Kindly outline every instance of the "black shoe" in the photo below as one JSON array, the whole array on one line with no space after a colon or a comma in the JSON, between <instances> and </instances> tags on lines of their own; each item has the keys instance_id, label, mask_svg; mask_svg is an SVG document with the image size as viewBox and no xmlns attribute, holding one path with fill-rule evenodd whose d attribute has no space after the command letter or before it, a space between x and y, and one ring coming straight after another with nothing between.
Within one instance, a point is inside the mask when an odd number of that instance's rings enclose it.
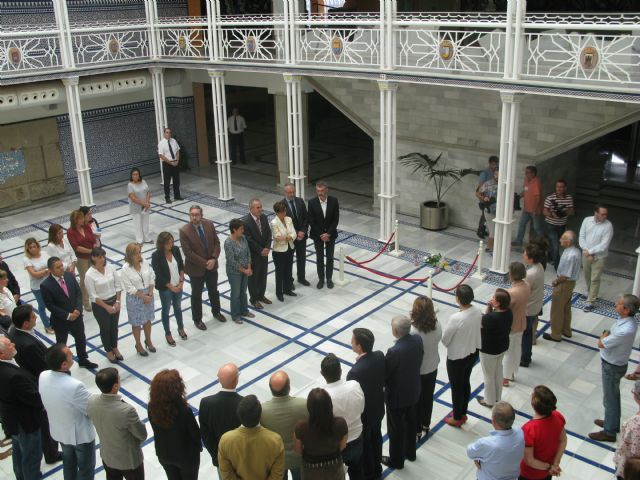
<instances>
[{"instance_id":1,"label":"black shoe","mask_svg":"<svg viewBox=\"0 0 640 480\"><path fill-rule=\"evenodd\" d=\"M322 289L324 286L324 280L320 280L319 282L318 280L317 287L318 289Z\"/></svg>"},{"instance_id":2,"label":"black shoe","mask_svg":"<svg viewBox=\"0 0 640 480\"><path fill-rule=\"evenodd\" d=\"M551 336L551 335L547 333L543 333L543 337L546 341L547 340L555 342L561 342L561 340L556 339Z\"/></svg>"},{"instance_id":3,"label":"black shoe","mask_svg":"<svg viewBox=\"0 0 640 480\"><path fill-rule=\"evenodd\" d=\"M519 365L520 367L527 368L530 366L530 362L521 361Z\"/></svg>"},{"instance_id":4,"label":"black shoe","mask_svg":"<svg viewBox=\"0 0 640 480\"><path fill-rule=\"evenodd\" d=\"M214 318L223 323L226 322L226 318L219 312L217 313L213 313L213 318Z\"/></svg>"},{"instance_id":5,"label":"black shoe","mask_svg":"<svg viewBox=\"0 0 640 480\"><path fill-rule=\"evenodd\" d=\"M310 286L310 283L305 279L299 279L298 282L299 283L303 285L304 286Z\"/></svg>"},{"instance_id":6,"label":"black shoe","mask_svg":"<svg viewBox=\"0 0 640 480\"><path fill-rule=\"evenodd\" d=\"M280 302L284 302L284 297L282 295L278 295L276 296L277 298Z\"/></svg>"},{"instance_id":7,"label":"black shoe","mask_svg":"<svg viewBox=\"0 0 640 480\"><path fill-rule=\"evenodd\" d=\"M205 324L201 321L195 323L196 328L203 331L207 330L207 328Z\"/></svg>"},{"instance_id":8,"label":"black shoe","mask_svg":"<svg viewBox=\"0 0 640 480\"><path fill-rule=\"evenodd\" d=\"M268 304L266 305L272 304L272 301L265 297L263 297L260 301L265 304Z\"/></svg>"},{"instance_id":9,"label":"black shoe","mask_svg":"<svg viewBox=\"0 0 640 480\"><path fill-rule=\"evenodd\" d=\"M87 359L83 359L78 362L79 367L89 369L94 369L98 367L98 364L94 363Z\"/></svg>"},{"instance_id":10,"label":"black shoe","mask_svg":"<svg viewBox=\"0 0 640 480\"><path fill-rule=\"evenodd\" d=\"M176 196L175 195L174 200L178 201L180 200L184 200L184 198L180 196Z\"/></svg>"},{"instance_id":11,"label":"black shoe","mask_svg":"<svg viewBox=\"0 0 640 480\"><path fill-rule=\"evenodd\" d=\"M156 353L157 349L153 346L151 346L145 339L144 343L147 349L152 353Z\"/></svg>"},{"instance_id":12,"label":"black shoe","mask_svg":"<svg viewBox=\"0 0 640 480\"><path fill-rule=\"evenodd\" d=\"M397 466L392 464L389 456L382 456L381 459L381 463L386 466L391 468L398 469L403 469L403 466Z\"/></svg>"},{"instance_id":13,"label":"black shoe","mask_svg":"<svg viewBox=\"0 0 640 480\"><path fill-rule=\"evenodd\" d=\"M54 458L46 459L45 458L45 462L50 465L53 464L57 463L61 461L62 461L63 457L61 452L57 452L53 457Z\"/></svg>"},{"instance_id":14,"label":"black shoe","mask_svg":"<svg viewBox=\"0 0 640 480\"><path fill-rule=\"evenodd\" d=\"M291 296L291 297L295 297L298 295L295 292L291 291L287 292L284 292L284 295Z\"/></svg>"},{"instance_id":15,"label":"black shoe","mask_svg":"<svg viewBox=\"0 0 640 480\"><path fill-rule=\"evenodd\" d=\"M328 279L327 282L327 286L330 290L331 289L334 287L334 284L331 279Z\"/></svg>"},{"instance_id":16,"label":"black shoe","mask_svg":"<svg viewBox=\"0 0 640 480\"><path fill-rule=\"evenodd\" d=\"M165 198L165 203L170 204L172 203L172 200L169 198Z\"/></svg>"},{"instance_id":17,"label":"black shoe","mask_svg":"<svg viewBox=\"0 0 640 480\"><path fill-rule=\"evenodd\" d=\"M295 289L295 285L294 287L293 282L291 282L290 287L291 291L294 291Z\"/></svg>"}]
</instances>

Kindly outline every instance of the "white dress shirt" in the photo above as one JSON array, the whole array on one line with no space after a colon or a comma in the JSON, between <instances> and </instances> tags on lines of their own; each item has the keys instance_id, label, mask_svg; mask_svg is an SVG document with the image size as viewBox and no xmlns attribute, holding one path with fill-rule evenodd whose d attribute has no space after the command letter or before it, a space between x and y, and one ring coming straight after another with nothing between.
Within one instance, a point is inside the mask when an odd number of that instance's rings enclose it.
<instances>
[{"instance_id":1,"label":"white dress shirt","mask_svg":"<svg viewBox=\"0 0 640 480\"><path fill-rule=\"evenodd\" d=\"M85 276L85 286L91 302L95 303L96 299L107 300L116 296L117 292L122 290L121 284L118 273L112 265L106 263L104 274L100 273L94 266L90 267Z\"/></svg>"},{"instance_id":2,"label":"white dress shirt","mask_svg":"<svg viewBox=\"0 0 640 480\"><path fill-rule=\"evenodd\" d=\"M229 133L234 134L239 134L244 132L247 127L245 119L241 115L233 116L233 115L228 118L228 125ZM235 127L237 122L237 128Z\"/></svg>"},{"instance_id":3,"label":"white dress shirt","mask_svg":"<svg viewBox=\"0 0 640 480\"><path fill-rule=\"evenodd\" d=\"M4 311L6 315L11 316L13 311L16 307L15 299L14 299L13 295L9 289L5 287L0 290L0 308Z\"/></svg>"},{"instance_id":4,"label":"white dress shirt","mask_svg":"<svg viewBox=\"0 0 640 480\"><path fill-rule=\"evenodd\" d=\"M172 157L169 147L168 140L164 138L158 143L158 155L162 155L169 160L174 160L178 158L178 151L180 150L180 146L174 138L172 138L169 140L171 143L171 147L173 150L174 156Z\"/></svg>"},{"instance_id":5,"label":"white dress shirt","mask_svg":"<svg viewBox=\"0 0 640 480\"><path fill-rule=\"evenodd\" d=\"M298 237L290 217L285 217L284 224L277 215L271 222L272 237L274 241L273 246L273 252L286 252L289 247L294 250L294 240ZM287 236L288 238L286 241L276 240L276 237Z\"/></svg>"},{"instance_id":6,"label":"white dress shirt","mask_svg":"<svg viewBox=\"0 0 640 480\"><path fill-rule=\"evenodd\" d=\"M332 400L334 416L344 418L348 426L348 434L347 443L360 438L362 431L361 415L364 409L365 403L364 394L358 382L354 380L345 381L341 379L335 382L326 384L324 388L329 394Z\"/></svg>"},{"instance_id":7,"label":"white dress shirt","mask_svg":"<svg viewBox=\"0 0 640 480\"><path fill-rule=\"evenodd\" d=\"M45 251L41 251L39 258L31 257L24 257L24 263L25 271L29 267L33 267L35 271L40 271L47 268L47 263L49 256ZM27 272L29 276L30 282L30 286L31 290L40 290L40 285L46 278L46 276L38 278L33 276Z\"/></svg>"},{"instance_id":8,"label":"white dress shirt","mask_svg":"<svg viewBox=\"0 0 640 480\"><path fill-rule=\"evenodd\" d=\"M445 327L442 338L442 342L447 348L447 359L452 360L463 359L481 348L481 323L482 313L474 305L467 309L457 312L451 316Z\"/></svg>"},{"instance_id":9,"label":"white dress shirt","mask_svg":"<svg viewBox=\"0 0 640 480\"><path fill-rule=\"evenodd\" d=\"M180 275L178 267L178 264L174 257L172 256L170 261L167 261L169 267L170 277L170 281L171 285L176 286L179 284L180 280Z\"/></svg>"},{"instance_id":10,"label":"white dress shirt","mask_svg":"<svg viewBox=\"0 0 640 480\"><path fill-rule=\"evenodd\" d=\"M120 279L122 288L127 294L134 295L139 291L144 291L151 285L155 283L155 274L152 268L147 263L143 261L140 266L140 270L139 271L126 262L120 271Z\"/></svg>"},{"instance_id":11,"label":"white dress shirt","mask_svg":"<svg viewBox=\"0 0 640 480\"><path fill-rule=\"evenodd\" d=\"M584 219L581 226L579 234L579 244L582 249L588 250L589 254L601 258L605 258L608 253L608 249L613 236L613 226L609 220L605 220L604 222L596 223L594 217L591 216Z\"/></svg>"},{"instance_id":12,"label":"white dress shirt","mask_svg":"<svg viewBox=\"0 0 640 480\"><path fill-rule=\"evenodd\" d=\"M324 217L326 218L327 203L328 197L323 202L319 197L320 204L323 214Z\"/></svg>"},{"instance_id":13,"label":"white dress shirt","mask_svg":"<svg viewBox=\"0 0 640 480\"><path fill-rule=\"evenodd\" d=\"M77 260L75 253L66 239L67 238L63 238L62 243L62 247L54 243L50 243L46 246L45 250L50 257L58 257L62 261L65 271L73 262L74 264Z\"/></svg>"}]
</instances>

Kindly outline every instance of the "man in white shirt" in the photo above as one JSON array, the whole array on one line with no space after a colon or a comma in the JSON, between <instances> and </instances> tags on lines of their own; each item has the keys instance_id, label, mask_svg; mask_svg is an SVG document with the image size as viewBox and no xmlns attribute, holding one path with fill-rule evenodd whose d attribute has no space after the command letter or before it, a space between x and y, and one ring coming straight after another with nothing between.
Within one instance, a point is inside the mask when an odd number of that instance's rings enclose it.
<instances>
[{"instance_id":1,"label":"man in white shirt","mask_svg":"<svg viewBox=\"0 0 640 480\"><path fill-rule=\"evenodd\" d=\"M600 285L600 279L604 268L604 264L613 235L613 227L611 223L607 218L608 214L608 208L599 204L595 206L594 215L584 219L581 226L579 236L579 243L583 254L582 262L587 290L588 294L587 299L587 304L582 310L586 312L590 312L594 310L594 304L598 296Z\"/></svg>"},{"instance_id":2,"label":"man in white shirt","mask_svg":"<svg viewBox=\"0 0 640 480\"><path fill-rule=\"evenodd\" d=\"M329 354L321 361L321 373L327 384L324 388L332 398L334 416L343 417L348 424L348 432L347 445L342 454L343 461L348 468L348 473L351 480L361 480L363 476L361 457L363 452L362 433L363 428L361 418L365 404L364 394L358 382L354 380L342 380L340 361L334 354Z\"/></svg>"},{"instance_id":3,"label":"man in white shirt","mask_svg":"<svg viewBox=\"0 0 640 480\"><path fill-rule=\"evenodd\" d=\"M244 164L248 163L246 161L244 147L244 132L247 127L245 119L239 113L239 108L233 108L232 115L228 118L229 142L229 150L232 163L237 163L237 153L239 153L239 162Z\"/></svg>"},{"instance_id":4,"label":"man in white shirt","mask_svg":"<svg viewBox=\"0 0 640 480\"><path fill-rule=\"evenodd\" d=\"M46 362L50 370L41 373L39 380L39 390L42 402L48 414L51 436L61 444L63 457L63 469L65 479L84 480L93 480L96 459L95 452L95 429L87 414L87 408L90 395L83 383L71 376L70 370L73 363L73 359L70 349L64 344L58 343L49 348L46 354Z\"/></svg>"},{"instance_id":5,"label":"man in white shirt","mask_svg":"<svg viewBox=\"0 0 640 480\"><path fill-rule=\"evenodd\" d=\"M165 198L166 203L172 203L170 197L170 184L173 179L173 184L174 200L184 200L180 195L180 175L179 171L180 151L180 147L176 140L172 136L172 130L167 127L163 131L164 138L158 143L158 153L162 162L163 174L163 179Z\"/></svg>"}]
</instances>

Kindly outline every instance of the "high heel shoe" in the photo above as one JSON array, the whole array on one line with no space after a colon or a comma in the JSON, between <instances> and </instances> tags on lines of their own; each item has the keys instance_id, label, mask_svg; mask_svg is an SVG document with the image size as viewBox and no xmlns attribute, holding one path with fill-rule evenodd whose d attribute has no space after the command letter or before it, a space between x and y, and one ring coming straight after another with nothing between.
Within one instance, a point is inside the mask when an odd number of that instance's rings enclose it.
<instances>
[{"instance_id":1,"label":"high heel shoe","mask_svg":"<svg viewBox=\"0 0 640 480\"><path fill-rule=\"evenodd\" d=\"M148 355L148 353L143 349L145 348L138 349L137 345L136 348L137 354L143 357L147 357Z\"/></svg>"},{"instance_id":2,"label":"high heel shoe","mask_svg":"<svg viewBox=\"0 0 640 480\"><path fill-rule=\"evenodd\" d=\"M147 340L144 340L144 343L147 349L152 353L156 353L157 349L153 346L148 343Z\"/></svg>"},{"instance_id":3,"label":"high heel shoe","mask_svg":"<svg viewBox=\"0 0 640 480\"><path fill-rule=\"evenodd\" d=\"M186 340L188 339L188 337L187 333L183 330L178 330L179 335L181 339Z\"/></svg>"},{"instance_id":4,"label":"high heel shoe","mask_svg":"<svg viewBox=\"0 0 640 480\"><path fill-rule=\"evenodd\" d=\"M165 337L167 342L171 347L175 347L176 346L176 342L175 341L171 335L168 335Z\"/></svg>"}]
</instances>

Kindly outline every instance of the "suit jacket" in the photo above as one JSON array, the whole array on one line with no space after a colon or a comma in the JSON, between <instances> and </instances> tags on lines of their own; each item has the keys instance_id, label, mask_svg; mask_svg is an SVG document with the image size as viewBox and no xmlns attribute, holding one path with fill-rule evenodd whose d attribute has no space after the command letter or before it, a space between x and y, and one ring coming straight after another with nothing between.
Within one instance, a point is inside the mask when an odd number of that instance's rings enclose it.
<instances>
[{"instance_id":1,"label":"suit jacket","mask_svg":"<svg viewBox=\"0 0 640 480\"><path fill-rule=\"evenodd\" d=\"M408 334L396 341L394 345L388 349L385 359L385 400L388 408L396 409L409 407L416 404L419 398L421 388L420 377L420 370L423 354L423 346L422 339L416 335Z\"/></svg>"},{"instance_id":2,"label":"suit jacket","mask_svg":"<svg viewBox=\"0 0 640 480\"><path fill-rule=\"evenodd\" d=\"M201 400L199 414L201 433L204 444L210 454L211 454L214 466L218 466L218 447L220 439L223 434L240 426L240 422L236 412L238 405L243 397L235 392L221 391L213 395L205 397Z\"/></svg>"},{"instance_id":3,"label":"suit jacket","mask_svg":"<svg viewBox=\"0 0 640 480\"><path fill-rule=\"evenodd\" d=\"M202 449L199 426L191 409L187 406L181 406L178 410L177 414L171 427L167 428L161 426L155 423L151 416L150 421L155 437L155 446L156 454L161 463L164 462L177 465L177 466L191 468L199 464L200 460L200 453Z\"/></svg>"},{"instance_id":4,"label":"suit jacket","mask_svg":"<svg viewBox=\"0 0 640 480\"><path fill-rule=\"evenodd\" d=\"M206 250L195 227L190 223L183 225L180 229L179 235L182 249L185 255L184 264L185 273L190 276L203 277L206 271L206 262L210 259L216 259L214 270L218 270L218 259L220 255L221 248L219 239L212 221L202 218L201 222L207 242Z\"/></svg>"},{"instance_id":5,"label":"suit jacket","mask_svg":"<svg viewBox=\"0 0 640 480\"><path fill-rule=\"evenodd\" d=\"M87 406L90 395L84 384L67 373L48 370L41 373L39 380L39 392L48 415L51 437L55 440L68 445L79 445L95 441L95 429L87 414Z\"/></svg>"},{"instance_id":6,"label":"suit jacket","mask_svg":"<svg viewBox=\"0 0 640 480\"><path fill-rule=\"evenodd\" d=\"M6 271L8 279L8 283L7 287L11 292L12 294L16 295L20 295L20 289L19 284L15 277L9 268L6 262L0 260L0 270Z\"/></svg>"},{"instance_id":7,"label":"suit jacket","mask_svg":"<svg viewBox=\"0 0 640 480\"><path fill-rule=\"evenodd\" d=\"M365 402L365 407L362 416L362 421L364 425L380 424L385 414L384 401L385 361L384 354L380 351L373 351L358 359L347 375L347 380L356 380L360 385L364 394Z\"/></svg>"},{"instance_id":8,"label":"suit jacket","mask_svg":"<svg viewBox=\"0 0 640 480\"><path fill-rule=\"evenodd\" d=\"M168 261L167 261L163 251L157 250L152 253L151 261L151 265L156 277L155 286L159 291L167 290L167 285L170 281L170 273ZM179 248L173 245L172 254L176 263L177 261L178 271L184 271L184 263Z\"/></svg>"},{"instance_id":9,"label":"suit jacket","mask_svg":"<svg viewBox=\"0 0 640 480\"><path fill-rule=\"evenodd\" d=\"M285 469L300 468L301 464L301 456L294 451L293 435L297 421L308 419L308 412L305 398L293 397L288 395L284 397L274 397L269 401L262 403L262 413L260 424L267 429L279 434L283 440L285 451Z\"/></svg>"},{"instance_id":10,"label":"suit jacket","mask_svg":"<svg viewBox=\"0 0 640 480\"><path fill-rule=\"evenodd\" d=\"M285 216L284 223L276 216L271 220L271 227L273 239L273 252L286 252L289 248L294 249L295 247L294 242L297 236L291 218ZM276 236L288 236L288 241L280 241L276 240Z\"/></svg>"},{"instance_id":11,"label":"suit jacket","mask_svg":"<svg viewBox=\"0 0 640 480\"><path fill-rule=\"evenodd\" d=\"M87 408L87 414L94 424L100 440L100 454L103 461L108 467L120 470L131 470L137 468L143 461L143 456L141 444L147 437L147 429L140 419L134 407L122 400L121 395L103 394L90 396Z\"/></svg>"},{"instance_id":12,"label":"suit jacket","mask_svg":"<svg viewBox=\"0 0 640 480\"><path fill-rule=\"evenodd\" d=\"M337 237L337 226L339 222L339 206L337 198L331 196L327 196L327 202L326 217L323 213L319 198L315 197L309 200L308 205L308 213L310 229L310 237L315 240L320 240L320 235L326 233L330 235L332 241L335 241Z\"/></svg>"},{"instance_id":13,"label":"suit jacket","mask_svg":"<svg viewBox=\"0 0 640 480\"><path fill-rule=\"evenodd\" d=\"M223 479L234 478L257 480L282 480L284 472L284 446L281 436L261 426L250 428L241 426L224 434L220 441L218 456L220 473Z\"/></svg>"},{"instance_id":14,"label":"suit jacket","mask_svg":"<svg viewBox=\"0 0 640 480\"><path fill-rule=\"evenodd\" d=\"M245 227L244 230L244 235L248 242L252 259L261 257L261 251L265 248L271 248L272 238L272 234L268 219L266 215L262 214L260 218L261 233L251 214L250 214L242 218Z\"/></svg>"},{"instance_id":15,"label":"suit jacket","mask_svg":"<svg viewBox=\"0 0 640 480\"><path fill-rule=\"evenodd\" d=\"M83 312L82 293L74 274L65 271L63 275L69 294L68 298L58 282L51 274L42 282L40 287L44 302L47 308L50 312L51 322L54 327L58 324L69 321L67 316L75 310ZM82 321L82 315L75 320L76 321Z\"/></svg>"},{"instance_id":16,"label":"suit jacket","mask_svg":"<svg viewBox=\"0 0 640 480\"><path fill-rule=\"evenodd\" d=\"M48 369L45 358L47 348L40 340L30 333L16 329L14 325L9 331L9 337L15 345L17 352L15 359L18 364L29 372L36 379L39 377L40 373Z\"/></svg>"},{"instance_id":17,"label":"suit jacket","mask_svg":"<svg viewBox=\"0 0 640 480\"><path fill-rule=\"evenodd\" d=\"M309 224L308 213L307 208L305 202L302 198L298 197L294 197L293 199L297 215L294 215L294 213L291 209L289 202L285 197L282 201L284 202L287 210L287 216L291 218L296 232L303 231L305 234L305 240L308 236L308 232Z\"/></svg>"},{"instance_id":18,"label":"suit jacket","mask_svg":"<svg viewBox=\"0 0 640 480\"><path fill-rule=\"evenodd\" d=\"M0 361L0 415L5 433L9 436L18 434L20 426L27 434L40 429L43 406L35 378L26 370L17 366L4 361Z\"/></svg>"}]
</instances>

